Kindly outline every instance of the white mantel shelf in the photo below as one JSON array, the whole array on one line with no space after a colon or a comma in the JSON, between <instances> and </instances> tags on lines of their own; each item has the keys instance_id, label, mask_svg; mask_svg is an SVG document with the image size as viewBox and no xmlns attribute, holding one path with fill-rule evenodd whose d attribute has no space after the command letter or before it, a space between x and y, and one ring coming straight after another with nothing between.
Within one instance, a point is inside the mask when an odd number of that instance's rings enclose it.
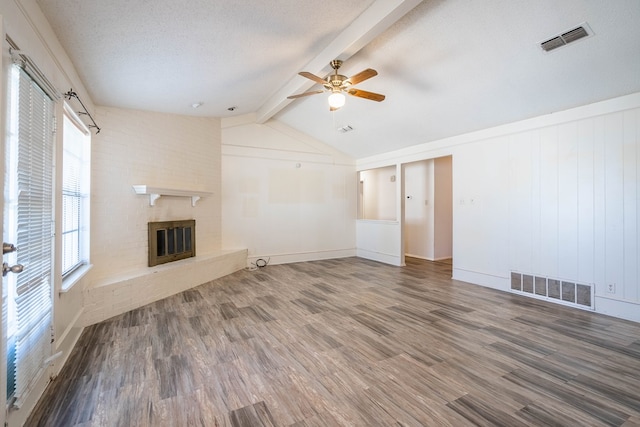
<instances>
[{"instance_id":1,"label":"white mantel shelf","mask_svg":"<svg viewBox=\"0 0 640 427\"><path fill-rule=\"evenodd\" d=\"M202 197L209 196L214 193L208 192L179 189L174 189L159 187L154 187L146 185L133 185L135 192L140 195L149 195L149 205L154 207L156 200L163 196L168 196L187 197L191 198L191 202L192 206L195 206L197 201Z\"/></svg>"}]
</instances>

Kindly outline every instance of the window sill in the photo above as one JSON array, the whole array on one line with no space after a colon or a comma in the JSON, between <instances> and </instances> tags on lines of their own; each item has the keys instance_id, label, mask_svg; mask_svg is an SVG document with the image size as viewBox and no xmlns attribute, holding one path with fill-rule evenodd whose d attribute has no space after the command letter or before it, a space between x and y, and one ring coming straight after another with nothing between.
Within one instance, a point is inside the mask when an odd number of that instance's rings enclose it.
<instances>
[{"instance_id":1,"label":"window sill","mask_svg":"<svg viewBox=\"0 0 640 427\"><path fill-rule=\"evenodd\" d=\"M92 264L87 264L82 266L77 269L71 274L63 279L61 289L59 293L61 294L69 292L92 268Z\"/></svg>"}]
</instances>

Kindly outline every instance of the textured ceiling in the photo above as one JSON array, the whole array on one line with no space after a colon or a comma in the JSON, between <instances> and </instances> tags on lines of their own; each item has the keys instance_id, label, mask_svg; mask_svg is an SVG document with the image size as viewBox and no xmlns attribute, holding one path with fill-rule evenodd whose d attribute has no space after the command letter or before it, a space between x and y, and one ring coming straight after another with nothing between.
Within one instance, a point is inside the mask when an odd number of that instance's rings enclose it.
<instances>
[{"instance_id":1,"label":"textured ceiling","mask_svg":"<svg viewBox=\"0 0 640 427\"><path fill-rule=\"evenodd\" d=\"M69 54L96 104L174 113L225 117L256 112L263 121L272 117L358 158L553 112L640 91L640 2L636 0L484 0L424 0L393 16L373 10L402 0L362 0L313 2L305 0L249 0L238 2L203 0L141 0L134 2L122 0L37 0ZM382 104L349 96L343 109L330 114L324 94L287 102L286 95L307 90L311 83L295 74L302 69L322 75L329 69L317 66L319 59L324 65L331 56L346 60L341 72L348 76L371 66L380 74L356 87L387 95ZM595 35L545 54L539 43L576 26L586 21ZM342 135L335 129L350 124L355 130ZM204 105L195 111L189 105L201 101ZM361 45L352 43L354 31ZM228 106L239 107L231 114Z\"/></svg>"},{"instance_id":2,"label":"textured ceiling","mask_svg":"<svg viewBox=\"0 0 640 427\"><path fill-rule=\"evenodd\" d=\"M371 4L373 0L326 1L320 2L305 0L108 0L37 0L40 6L66 50L96 104L154 111L215 116L226 116L228 106L237 106L236 114L255 112L268 97L338 35L347 26ZM197 102L203 103L196 113L190 106Z\"/></svg>"}]
</instances>

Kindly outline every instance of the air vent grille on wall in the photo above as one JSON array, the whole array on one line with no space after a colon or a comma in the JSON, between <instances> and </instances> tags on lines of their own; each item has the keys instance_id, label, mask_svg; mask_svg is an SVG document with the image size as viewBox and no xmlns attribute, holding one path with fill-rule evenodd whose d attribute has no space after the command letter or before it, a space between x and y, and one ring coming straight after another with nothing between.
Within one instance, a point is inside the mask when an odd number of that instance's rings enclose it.
<instances>
[{"instance_id":1,"label":"air vent grille on wall","mask_svg":"<svg viewBox=\"0 0 640 427\"><path fill-rule=\"evenodd\" d=\"M585 309L594 309L593 288L592 284L584 284L552 278L519 273L520 272L511 272L511 290L518 293L523 293L528 296L532 296L550 301Z\"/></svg>"},{"instance_id":2,"label":"air vent grille on wall","mask_svg":"<svg viewBox=\"0 0 640 427\"><path fill-rule=\"evenodd\" d=\"M586 23L563 33L541 43L540 44L541 48L546 51L550 51L580 39L591 36L593 33L590 29Z\"/></svg>"}]
</instances>

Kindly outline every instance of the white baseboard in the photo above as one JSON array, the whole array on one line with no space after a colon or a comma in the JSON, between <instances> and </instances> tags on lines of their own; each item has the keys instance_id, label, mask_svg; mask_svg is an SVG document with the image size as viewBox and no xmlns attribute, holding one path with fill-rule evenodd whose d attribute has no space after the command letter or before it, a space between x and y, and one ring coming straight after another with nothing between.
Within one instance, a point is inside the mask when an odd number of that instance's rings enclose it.
<instances>
[{"instance_id":1,"label":"white baseboard","mask_svg":"<svg viewBox=\"0 0 640 427\"><path fill-rule=\"evenodd\" d=\"M618 318L636 322L640 322L640 304L634 302L594 295L594 312ZM510 292L510 278L506 278L455 268L453 270L453 279L462 281L499 290ZM550 302L555 303L557 302L548 300ZM525 295L520 292L519 295Z\"/></svg>"},{"instance_id":2,"label":"white baseboard","mask_svg":"<svg viewBox=\"0 0 640 427\"><path fill-rule=\"evenodd\" d=\"M42 396L46 388L50 381L49 374L49 370L47 370L39 377L31 387L31 391L24 399L19 409L11 408L7 408L7 415L5 421L5 427L17 427L24 426L29 416Z\"/></svg>"},{"instance_id":3,"label":"white baseboard","mask_svg":"<svg viewBox=\"0 0 640 427\"><path fill-rule=\"evenodd\" d=\"M358 248L357 251L357 256L363 258L380 262L396 266L404 266L401 257L394 255L377 252L369 251L364 249Z\"/></svg>"},{"instance_id":4,"label":"white baseboard","mask_svg":"<svg viewBox=\"0 0 640 427\"><path fill-rule=\"evenodd\" d=\"M501 277L457 268L453 268L453 279L471 283L499 290L505 291L509 291L510 279L507 277Z\"/></svg>"},{"instance_id":5,"label":"white baseboard","mask_svg":"<svg viewBox=\"0 0 640 427\"><path fill-rule=\"evenodd\" d=\"M272 265L311 261L330 259L352 257L356 256L356 248L350 249L343 249L323 251L307 252L284 254L276 254L252 255L247 258L247 267L252 267L258 259L263 259Z\"/></svg>"},{"instance_id":6,"label":"white baseboard","mask_svg":"<svg viewBox=\"0 0 640 427\"><path fill-rule=\"evenodd\" d=\"M55 345L55 352L62 352L62 357L55 360L54 365L54 376L58 374L66 362L80 337L84 328L80 323L80 320L84 312L84 306L74 317L72 321L60 336L56 338Z\"/></svg>"},{"instance_id":7,"label":"white baseboard","mask_svg":"<svg viewBox=\"0 0 640 427\"><path fill-rule=\"evenodd\" d=\"M430 261L440 261L447 260L452 258L452 256L443 257L433 258L416 255L406 253L405 256L408 257L420 259Z\"/></svg>"},{"instance_id":8,"label":"white baseboard","mask_svg":"<svg viewBox=\"0 0 640 427\"><path fill-rule=\"evenodd\" d=\"M594 299L595 305L595 312L619 318L636 322L640 322L640 304L632 302L595 295Z\"/></svg>"},{"instance_id":9,"label":"white baseboard","mask_svg":"<svg viewBox=\"0 0 640 427\"><path fill-rule=\"evenodd\" d=\"M405 253L405 257L409 257L419 259L430 261L434 261L432 260L434 259L423 256L417 255L416 255L408 253Z\"/></svg>"}]
</instances>

